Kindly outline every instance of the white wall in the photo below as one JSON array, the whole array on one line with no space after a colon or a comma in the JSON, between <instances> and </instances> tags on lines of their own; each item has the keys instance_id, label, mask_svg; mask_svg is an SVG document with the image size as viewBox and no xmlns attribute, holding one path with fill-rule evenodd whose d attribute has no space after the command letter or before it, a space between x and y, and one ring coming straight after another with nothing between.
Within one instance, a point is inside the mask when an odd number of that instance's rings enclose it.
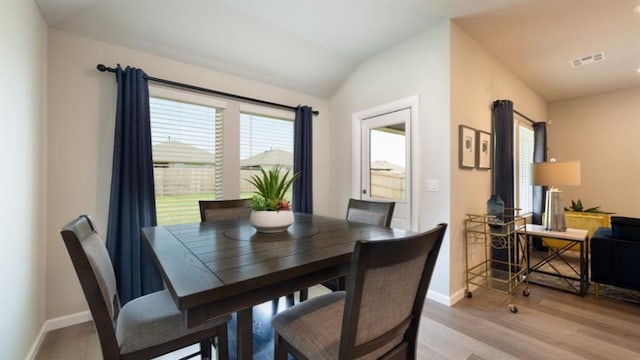
<instances>
[{"instance_id":1,"label":"white wall","mask_svg":"<svg viewBox=\"0 0 640 360\"><path fill-rule=\"evenodd\" d=\"M415 95L419 95L419 127L420 150L415 159L420 171L418 188L419 196L419 230L427 230L442 222L449 222L450 210L450 178L449 73L449 25L446 21L363 62L348 78L330 100L331 110L331 171L330 208L332 213L344 214L352 189L352 113ZM446 234L430 289L430 295L446 301L449 291L448 234ZM426 178L439 180L440 192L426 192Z\"/></svg>"},{"instance_id":2,"label":"white wall","mask_svg":"<svg viewBox=\"0 0 640 360\"><path fill-rule=\"evenodd\" d=\"M2 250L0 254L0 283L2 287L2 313L0 323L0 359L22 359L26 357L45 319L45 307L44 274L45 252L44 230L46 219L45 173L46 161L45 157L46 81L46 66L47 28L34 2L21 0L5 0L0 15L0 107L3 111L2 120L3 138L0 142L0 162L2 166L2 185L0 189L0 228L2 232Z\"/></svg>"},{"instance_id":3,"label":"white wall","mask_svg":"<svg viewBox=\"0 0 640 360\"><path fill-rule=\"evenodd\" d=\"M640 87L605 94L553 103L549 107L549 117L552 122L549 128L549 155L560 161L577 160L581 161L581 186L562 187L564 204L568 206L572 200L581 199L585 207L601 206L602 211L615 212L618 216L640 217L640 166L640 151L636 148L640 131Z\"/></svg>"},{"instance_id":4,"label":"white wall","mask_svg":"<svg viewBox=\"0 0 640 360\"><path fill-rule=\"evenodd\" d=\"M491 194L491 171L460 169L458 165L458 125L464 125L492 133L491 110L492 101L500 99L510 99L518 111L537 121L547 121L547 104L510 71L453 22L451 28L451 116L450 129L451 139L449 151L452 157L451 176L451 225L450 229L451 243L451 285L454 302L463 297L465 285L465 267L463 234L465 214L486 214L486 202Z\"/></svg>"},{"instance_id":5,"label":"white wall","mask_svg":"<svg viewBox=\"0 0 640 360\"><path fill-rule=\"evenodd\" d=\"M96 41L55 30L49 32L49 127L48 132L49 170L47 175L49 183L47 241L47 310L46 315L49 319L79 312L87 309L79 284L59 234L59 230L64 224L82 213L92 214L101 233L106 234L115 112L115 81L113 73L99 73L95 67L99 62L112 67L118 63L142 68L149 75L218 90L295 106L299 104L309 105L320 111L320 116L314 117L314 169L315 173L314 194L328 193L327 174L328 157L322 155L329 152L326 139L328 132L328 112L326 100L301 94L180 63L141 52ZM314 212L321 214L328 214L329 203L321 196L315 196Z\"/></svg>"}]
</instances>

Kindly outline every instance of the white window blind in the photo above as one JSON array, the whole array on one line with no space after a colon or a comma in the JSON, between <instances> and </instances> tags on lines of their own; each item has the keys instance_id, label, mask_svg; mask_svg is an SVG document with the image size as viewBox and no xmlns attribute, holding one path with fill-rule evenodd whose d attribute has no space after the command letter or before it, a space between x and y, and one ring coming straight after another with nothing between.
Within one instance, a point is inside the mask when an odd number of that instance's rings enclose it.
<instances>
[{"instance_id":1,"label":"white window blind","mask_svg":"<svg viewBox=\"0 0 640 360\"><path fill-rule=\"evenodd\" d=\"M156 202L158 224L162 225L200 221L198 200L220 198L222 193L222 136L223 110L215 107L155 97L150 97L150 109Z\"/></svg>"},{"instance_id":2,"label":"white window blind","mask_svg":"<svg viewBox=\"0 0 640 360\"><path fill-rule=\"evenodd\" d=\"M254 188L246 179L250 178L261 166L267 169L277 164L281 165L292 172L293 164L293 120L285 119L250 113L244 112L240 116L240 190L242 198L250 198L253 194ZM292 200L290 192L287 200Z\"/></svg>"},{"instance_id":3,"label":"white window blind","mask_svg":"<svg viewBox=\"0 0 640 360\"><path fill-rule=\"evenodd\" d=\"M518 176L517 175L518 183L517 187L518 191L517 197L518 201L517 207L521 209L520 213L525 215L533 211L533 197L532 184L531 163L533 163L534 141L534 131L526 126L518 125L518 143L517 155L518 162L517 166Z\"/></svg>"}]
</instances>

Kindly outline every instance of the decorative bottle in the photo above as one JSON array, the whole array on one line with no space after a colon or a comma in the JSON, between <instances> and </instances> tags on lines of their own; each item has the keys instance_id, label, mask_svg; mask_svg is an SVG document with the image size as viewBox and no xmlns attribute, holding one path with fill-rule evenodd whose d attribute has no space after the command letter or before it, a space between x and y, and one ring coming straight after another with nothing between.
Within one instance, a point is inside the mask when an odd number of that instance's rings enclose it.
<instances>
[{"instance_id":1,"label":"decorative bottle","mask_svg":"<svg viewBox=\"0 0 640 360\"><path fill-rule=\"evenodd\" d=\"M496 194L492 194L487 203L487 213L489 216L489 223L500 224L504 223L504 201L500 197L500 196Z\"/></svg>"}]
</instances>

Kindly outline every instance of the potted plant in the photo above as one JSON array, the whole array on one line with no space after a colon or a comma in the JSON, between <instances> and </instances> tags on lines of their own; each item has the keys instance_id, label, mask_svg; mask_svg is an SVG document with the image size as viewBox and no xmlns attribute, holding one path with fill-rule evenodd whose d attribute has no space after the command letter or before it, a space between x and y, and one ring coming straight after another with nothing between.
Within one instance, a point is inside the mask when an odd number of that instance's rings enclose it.
<instances>
[{"instance_id":1,"label":"potted plant","mask_svg":"<svg viewBox=\"0 0 640 360\"><path fill-rule=\"evenodd\" d=\"M252 225L256 228L258 232L269 233L285 231L293 222L293 215L290 202L284 198L293 183L299 176L299 174L290 174L290 170L284 170L283 166L278 164L267 170L260 166L260 172L251 176L248 180L255 188L254 195L250 200L250 206L252 210L250 221Z\"/></svg>"},{"instance_id":2,"label":"potted plant","mask_svg":"<svg viewBox=\"0 0 640 360\"><path fill-rule=\"evenodd\" d=\"M571 200L571 207L565 207L565 211L579 212L594 213L613 214L610 212L601 211L599 206L588 208L585 209L580 199L576 200L578 201Z\"/></svg>"}]
</instances>

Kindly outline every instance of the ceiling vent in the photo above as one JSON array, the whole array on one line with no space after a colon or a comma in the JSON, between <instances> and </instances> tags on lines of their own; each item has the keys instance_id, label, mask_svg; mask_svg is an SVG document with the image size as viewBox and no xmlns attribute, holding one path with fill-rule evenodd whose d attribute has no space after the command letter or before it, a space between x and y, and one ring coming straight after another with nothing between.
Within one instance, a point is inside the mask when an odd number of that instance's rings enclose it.
<instances>
[{"instance_id":1,"label":"ceiling vent","mask_svg":"<svg viewBox=\"0 0 640 360\"><path fill-rule=\"evenodd\" d=\"M581 57L570 61L572 67L577 67L583 65L589 64L602 61L606 58L604 52L600 52L598 53Z\"/></svg>"}]
</instances>

